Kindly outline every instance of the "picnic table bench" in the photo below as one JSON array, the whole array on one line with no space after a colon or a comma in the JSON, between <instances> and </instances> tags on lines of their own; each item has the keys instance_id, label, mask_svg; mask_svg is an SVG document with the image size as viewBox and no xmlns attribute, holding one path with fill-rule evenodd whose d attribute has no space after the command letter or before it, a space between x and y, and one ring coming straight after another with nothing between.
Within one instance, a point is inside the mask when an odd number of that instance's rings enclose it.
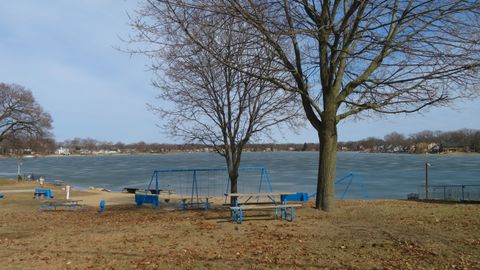
<instances>
[{"instance_id":1,"label":"picnic table bench","mask_svg":"<svg viewBox=\"0 0 480 270\"><path fill-rule=\"evenodd\" d=\"M122 192L126 193L130 193L133 194L145 192L145 190L143 189L132 187L127 187L123 188ZM153 189L147 190L152 194L160 195L160 193L165 191L172 192L169 190L158 189L158 191L155 189Z\"/></svg>"},{"instance_id":2,"label":"picnic table bench","mask_svg":"<svg viewBox=\"0 0 480 270\"><path fill-rule=\"evenodd\" d=\"M139 189L140 188L132 188L127 187L123 188L122 192L127 193L135 194Z\"/></svg>"},{"instance_id":3,"label":"picnic table bench","mask_svg":"<svg viewBox=\"0 0 480 270\"><path fill-rule=\"evenodd\" d=\"M81 200L76 200L67 199L63 200L53 200L45 201L41 206L40 204L40 209L45 210L60 210L58 209L67 210L76 210L83 206L79 203L83 201Z\"/></svg>"},{"instance_id":4,"label":"picnic table bench","mask_svg":"<svg viewBox=\"0 0 480 270\"><path fill-rule=\"evenodd\" d=\"M228 208L231 212L231 217L237 224L241 224L243 220L243 210L264 210L273 209L277 219L279 217L288 221L293 221L294 217L294 208L303 206L300 204L288 204L287 197L296 193L290 193L284 192L282 193L235 193L225 194L226 197L232 198L232 205ZM257 202L252 202L251 199L253 198L257 198ZM239 201L240 197L246 199L242 202Z\"/></svg>"}]
</instances>

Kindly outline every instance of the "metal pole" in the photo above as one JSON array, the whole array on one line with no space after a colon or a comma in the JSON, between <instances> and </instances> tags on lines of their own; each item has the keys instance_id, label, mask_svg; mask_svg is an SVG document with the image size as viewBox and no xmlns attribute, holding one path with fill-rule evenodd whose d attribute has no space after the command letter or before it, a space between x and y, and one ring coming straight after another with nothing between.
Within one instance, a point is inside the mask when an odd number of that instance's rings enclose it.
<instances>
[{"instance_id":1,"label":"metal pole","mask_svg":"<svg viewBox=\"0 0 480 270\"><path fill-rule=\"evenodd\" d=\"M18 158L17 161L17 182L21 180L22 180L21 173L21 166L23 165L22 162L21 158Z\"/></svg>"},{"instance_id":2,"label":"metal pole","mask_svg":"<svg viewBox=\"0 0 480 270\"><path fill-rule=\"evenodd\" d=\"M425 162L425 189L426 197L427 201L429 199L428 188L428 169L429 163L427 162Z\"/></svg>"}]
</instances>

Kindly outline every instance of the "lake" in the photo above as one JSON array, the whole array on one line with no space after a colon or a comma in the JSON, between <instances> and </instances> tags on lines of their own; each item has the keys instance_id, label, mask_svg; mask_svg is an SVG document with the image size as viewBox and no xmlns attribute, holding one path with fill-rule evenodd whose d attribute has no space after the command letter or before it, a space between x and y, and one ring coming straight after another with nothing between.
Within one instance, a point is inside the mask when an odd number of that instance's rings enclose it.
<instances>
[{"instance_id":1,"label":"lake","mask_svg":"<svg viewBox=\"0 0 480 270\"><path fill-rule=\"evenodd\" d=\"M423 155L341 152L338 154L337 171L337 179L341 178L351 172L362 182L368 192L368 196L373 199L384 198L405 198L407 193L419 191L418 186L424 184L425 172L425 162L430 162L429 179L431 185L452 184L480 184L480 155ZM154 169L173 169L225 167L222 157L213 153L173 153L175 154L153 155L81 156L49 157L29 158L23 160L22 173L32 173L54 179L61 179L77 188L87 188L91 186L99 186L118 191L127 186L133 186L144 187ZM316 191L316 179L318 159L318 152L252 152L243 154L242 166L262 166L268 169L273 191L291 191L312 193ZM0 177L6 177L15 178L17 169L16 159L0 158ZM353 181L346 198L361 198L359 186ZM337 196L341 195L348 182L337 185Z\"/></svg>"}]
</instances>

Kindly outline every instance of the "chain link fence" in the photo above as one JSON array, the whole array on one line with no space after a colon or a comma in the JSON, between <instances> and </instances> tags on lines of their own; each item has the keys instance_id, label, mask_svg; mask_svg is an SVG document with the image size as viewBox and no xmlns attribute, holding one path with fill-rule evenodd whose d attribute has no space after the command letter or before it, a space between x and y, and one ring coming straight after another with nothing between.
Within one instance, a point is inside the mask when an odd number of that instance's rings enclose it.
<instances>
[{"instance_id":1,"label":"chain link fence","mask_svg":"<svg viewBox=\"0 0 480 270\"><path fill-rule=\"evenodd\" d=\"M474 202L480 202L480 185L430 185L427 190L424 186L418 186L418 194L420 199L438 200L449 201Z\"/></svg>"}]
</instances>

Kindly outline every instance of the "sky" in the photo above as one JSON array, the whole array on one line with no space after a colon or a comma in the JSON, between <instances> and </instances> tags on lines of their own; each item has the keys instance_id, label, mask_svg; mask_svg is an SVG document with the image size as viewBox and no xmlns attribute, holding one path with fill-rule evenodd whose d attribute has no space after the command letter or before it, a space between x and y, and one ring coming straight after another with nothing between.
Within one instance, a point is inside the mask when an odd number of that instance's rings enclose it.
<instances>
[{"instance_id":1,"label":"sky","mask_svg":"<svg viewBox=\"0 0 480 270\"><path fill-rule=\"evenodd\" d=\"M132 13L137 5L136 0L85 0L79 1L57 0L20 0L14 1L0 0L0 82L20 84L31 90L44 109L52 115L54 128L53 133L58 141L75 138L92 138L103 141L131 143L141 141L152 143L179 143L177 139L169 137L160 127L163 121L147 109L147 103L163 106L155 98L159 91L151 85L152 74L146 71L148 60L138 55L134 56L117 49L129 47L120 39L127 37L132 31L128 25L127 13ZM386 134L395 131L408 135L424 130L434 130L449 131L463 128L480 129L480 99L458 102L447 108L433 108L420 114L381 116L359 119L349 119L338 124L339 140L343 141L363 139L370 136L382 138ZM273 136L277 143L291 143L317 142L318 138L313 128L307 125L305 129L300 129L295 132L275 130Z\"/></svg>"}]
</instances>

